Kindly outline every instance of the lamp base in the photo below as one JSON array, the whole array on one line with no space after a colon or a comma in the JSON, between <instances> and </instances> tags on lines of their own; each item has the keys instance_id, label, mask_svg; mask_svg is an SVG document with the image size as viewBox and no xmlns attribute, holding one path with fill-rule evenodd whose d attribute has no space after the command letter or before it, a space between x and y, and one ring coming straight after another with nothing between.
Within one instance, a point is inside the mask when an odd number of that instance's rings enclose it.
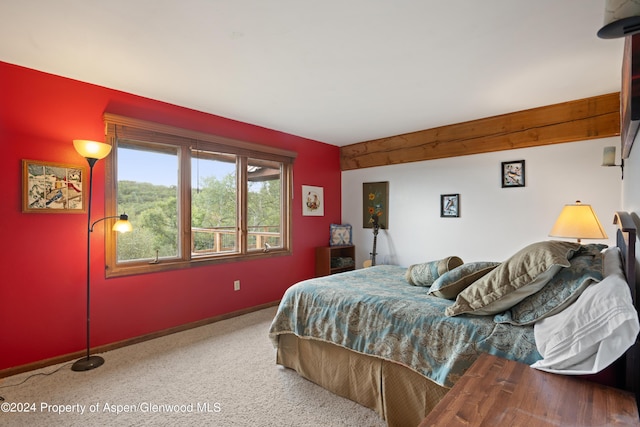
<instances>
[{"instance_id":1,"label":"lamp base","mask_svg":"<svg viewBox=\"0 0 640 427\"><path fill-rule=\"evenodd\" d=\"M102 357L93 355L95 356L86 357L78 360L72 365L71 369L74 371L86 371L91 370L100 366L104 363L104 359Z\"/></svg>"}]
</instances>

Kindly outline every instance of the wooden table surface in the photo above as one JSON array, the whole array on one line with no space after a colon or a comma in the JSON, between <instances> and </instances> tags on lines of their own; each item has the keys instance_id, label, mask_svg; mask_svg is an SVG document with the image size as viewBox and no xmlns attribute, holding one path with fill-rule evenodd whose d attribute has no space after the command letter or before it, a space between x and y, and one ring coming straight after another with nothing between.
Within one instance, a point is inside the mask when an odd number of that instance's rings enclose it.
<instances>
[{"instance_id":1,"label":"wooden table surface","mask_svg":"<svg viewBox=\"0 0 640 427\"><path fill-rule=\"evenodd\" d=\"M459 380L443 399L421 423L419 427L436 426L454 427L459 426L527 426L640 426L638 411L634 395L625 391L605 386L580 378L549 373L531 368L527 365L486 354L483 354Z\"/></svg>"}]
</instances>

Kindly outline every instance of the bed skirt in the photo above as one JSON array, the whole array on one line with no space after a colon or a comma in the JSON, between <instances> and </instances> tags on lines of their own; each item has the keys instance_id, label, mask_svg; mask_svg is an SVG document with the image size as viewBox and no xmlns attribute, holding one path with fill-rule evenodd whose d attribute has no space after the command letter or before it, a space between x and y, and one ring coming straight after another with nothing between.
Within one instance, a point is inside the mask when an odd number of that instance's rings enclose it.
<instances>
[{"instance_id":1,"label":"bed skirt","mask_svg":"<svg viewBox=\"0 0 640 427\"><path fill-rule=\"evenodd\" d=\"M376 411L387 423L389 427L400 426L417 426L421 421L445 395L450 390L442 386L406 367L393 362L362 354L327 342L300 338L293 334L282 334L278 336L277 364L293 369L303 377L340 396L344 397Z\"/></svg>"}]
</instances>

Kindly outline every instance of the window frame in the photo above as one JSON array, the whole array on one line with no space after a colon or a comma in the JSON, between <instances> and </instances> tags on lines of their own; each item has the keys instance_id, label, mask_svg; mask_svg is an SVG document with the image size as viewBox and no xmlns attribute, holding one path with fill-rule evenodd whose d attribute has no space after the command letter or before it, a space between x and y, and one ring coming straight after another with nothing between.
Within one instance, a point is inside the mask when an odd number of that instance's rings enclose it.
<instances>
[{"instance_id":1,"label":"window frame","mask_svg":"<svg viewBox=\"0 0 640 427\"><path fill-rule=\"evenodd\" d=\"M104 117L106 142L114 148L105 160L105 216L115 216L120 214L117 210L117 146L119 138L144 145L161 144L178 147L179 175L178 184L179 247L177 258L161 259L158 263L150 264L148 260L118 262L116 251L117 235L105 226L105 274L107 278L180 269L201 265L208 265L279 256L290 255L292 251L292 232L293 165L297 152L269 146L226 138L215 135L113 114L105 113ZM229 153L239 156L240 164L238 176L238 213L239 249L236 253L203 256L191 254L191 148ZM282 216L281 221L282 247L272 248L267 251L247 249L248 228L246 223L247 213L247 178L246 163L249 158L281 162L283 166L281 173L282 184L281 208Z\"/></svg>"}]
</instances>

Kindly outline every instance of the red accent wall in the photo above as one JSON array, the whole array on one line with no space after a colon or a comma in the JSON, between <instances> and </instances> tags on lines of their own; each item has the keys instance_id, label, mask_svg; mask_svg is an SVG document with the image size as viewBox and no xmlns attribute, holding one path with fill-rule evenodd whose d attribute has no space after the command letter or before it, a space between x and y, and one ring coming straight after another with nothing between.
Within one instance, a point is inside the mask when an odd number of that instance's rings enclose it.
<instances>
[{"instance_id":1,"label":"red accent wall","mask_svg":"<svg viewBox=\"0 0 640 427\"><path fill-rule=\"evenodd\" d=\"M290 285L314 275L314 247L328 243L330 224L340 222L341 182L338 147L138 96L0 62L0 168L3 178L0 205L0 264L1 268L0 291L0 370L82 350L85 346L85 303L86 216L82 214L26 214L21 212L21 159L28 159L85 165L85 160L76 153L72 144L73 139L104 140L103 112L108 112L296 151L298 155L294 168L293 232L293 256L198 267L176 271L108 279L104 278L104 245L102 233L92 234L92 346L98 346L278 300ZM323 186L325 198L325 217L302 217L301 185ZM104 164L100 162L95 166L93 218L104 217ZM233 291L233 280L241 279L241 291Z\"/></svg>"}]
</instances>

